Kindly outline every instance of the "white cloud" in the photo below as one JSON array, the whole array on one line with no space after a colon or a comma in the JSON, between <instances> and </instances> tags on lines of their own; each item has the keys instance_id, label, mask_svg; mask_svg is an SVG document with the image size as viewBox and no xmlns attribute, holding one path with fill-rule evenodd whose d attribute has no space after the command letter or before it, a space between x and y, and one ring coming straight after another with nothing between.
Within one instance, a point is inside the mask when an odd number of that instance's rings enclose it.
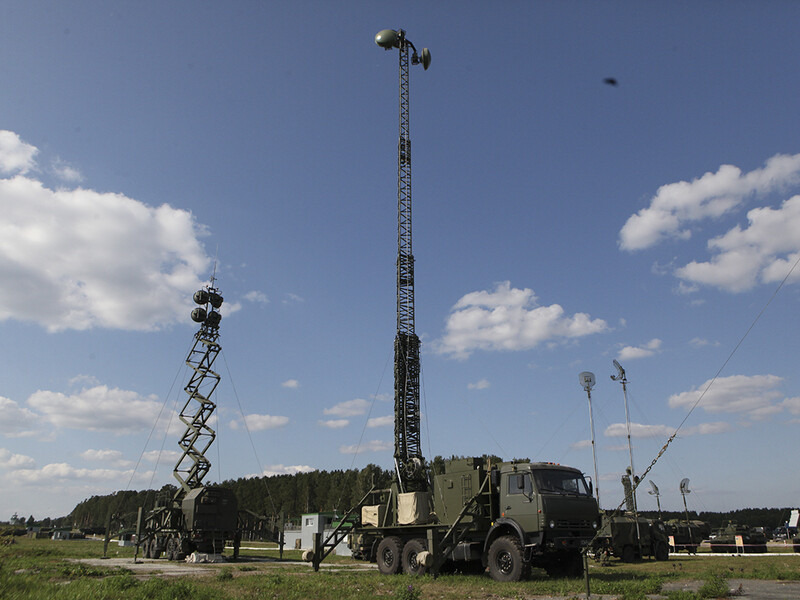
<instances>
[{"instance_id":1,"label":"white cloud","mask_svg":"<svg viewBox=\"0 0 800 600\"><path fill-rule=\"evenodd\" d=\"M317 470L316 468L306 465L288 465L278 464L276 465L270 465L265 468L263 472L263 476L271 477L277 475L291 474L311 472Z\"/></svg>"},{"instance_id":2,"label":"white cloud","mask_svg":"<svg viewBox=\"0 0 800 600\"><path fill-rule=\"evenodd\" d=\"M359 446L355 445L345 446L341 446L339 449L340 453L345 454L354 454L366 452L376 452L388 450L392 448L392 444L383 441L373 440Z\"/></svg>"},{"instance_id":3,"label":"white cloud","mask_svg":"<svg viewBox=\"0 0 800 600\"><path fill-rule=\"evenodd\" d=\"M717 378L702 399L699 406L709 413L743 413L754 419L759 419L782 410L781 404L775 402L783 395L777 388L782 382L782 378L774 375L757 375L753 376L735 375ZM697 388L670 396L667 402L671 408L691 408L711 382L711 379Z\"/></svg>"},{"instance_id":4,"label":"white cloud","mask_svg":"<svg viewBox=\"0 0 800 600\"><path fill-rule=\"evenodd\" d=\"M0 419L0 433L13 437L28 435L32 433L32 429L38 425L38 417L35 413L28 409L20 406L13 400L0 396L0 414L3 416Z\"/></svg>"},{"instance_id":5,"label":"white cloud","mask_svg":"<svg viewBox=\"0 0 800 600\"><path fill-rule=\"evenodd\" d=\"M745 174L738 168L732 165L722 165L716 173L707 172L701 177L690 182L682 181L661 186L648 207L631 216L620 231L620 247L624 250L638 250L650 247L668 238L686 239L691 236L690 225L701 220L717 218L739 207L746 198L753 194L763 194L796 182L800 173L800 154L794 155L777 155L769 159L764 167Z\"/></svg>"},{"instance_id":6,"label":"white cloud","mask_svg":"<svg viewBox=\"0 0 800 600\"><path fill-rule=\"evenodd\" d=\"M577 450L581 450L591 448L591 439L586 440L582 440L575 442L570 445L570 449Z\"/></svg>"},{"instance_id":7,"label":"white cloud","mask_svg":"<svg viewBox=\"0 0 800 600\"><path fill-rule=\"evenodd\" d=\"M154 450L145 452L142 455L143 460L150 462L158 462L162 463L166 461L175 462L182 456L182 452L171 450Z\"/></svg>"},{"instance_id":8,"label":"white cloud","mask_svg":"<svg viewBox=\"0 0 800 600\"><path fill-rule=\"evenodd\" d=\"M800 229L800 196L793 196L776 209L768 207L755 208L746 213L749 224L744 230L737 225L726 233L709 241L708 248L715 255L707 262L693 261L675 271L679 278L693 283L714 286L734 293L749 290L758 283L774 283L783 280L800 256L800 238L797 234ZM790 281L800 281L800 270L794 272Z\"/></svg>"},{"instance_id":9,"label":"white cloud","mask_svg":"<svg viewBox=\"0 0 800 600\"><path fill-rule=\"evenodd\" d=\"M268 304L269 302L267 295L262 292L253 290L247 293L243 296L244 299L253 303Z\"/></svg>"},{"instance_id":10,"label":"white cloud","mask_svg":"<svg viewBox=\"0 0 800 600\"><path fill-rule=\"evenodd\" d=\"M135 392L99 385L70 395L48 391L38 391L31 395L27 402L32 407L41 413L44 419L55 427L95 431L112 431L118 433L130 433L151 428L156 421L162 405L152 398L146 399Z\"/></svg>"},{"instance_id":11,"label":"white cloud","mask_svg":"<svg viewBox=\"0 0 800 600\"><path fill-rule=\"evenodd\" d=\"M54 160L51 168L56 177L68 183L79 183L83 181L83 175L75 168L60 159Z\"/></svg>"},{"instance_id":12,"label":"white cloud","mask_svg":"<svg viewBox=\"0 0 800 600\"><path fill-rule=\"evenodd\" d=\"M631 438L648 438L668 437L675 431L675 427L671 427L666 425L648 425L635 423L631 422ZM625 423L616 423L610 425L605 429L604 434L607 437L627 437L627 427Z\"/></svg>"},{"instance_id":13,"label":"white cloud","mask_svg":"<svg viewBox=\"0 0 800 600\"><path fill-rule=\"evenodd\" d=\"M790 413L796 415L800 415L800 397L794 397L785 399L782 404Z\"/></svg>"},{"instance_id":14,"label":"white cloud","mask_svg":"<svg viewBox=\"0 0 800 600\"><path fill-rule=\"evenodd\" d=\"M282 386L287 388L294 389L299 388L300 384L298 380L294 379L289 379L281 383Z\"/></svg>"},{"instance_id":15,"label":"white cloud","mask_svg":"<svg viewBox=\"0 0 800 600\"><path fill-rule=\"evenodd\" d=\"M35 167L35 157L38 151L34 146L23 142L17 134L13 132L5 130L0 130L0 174L24 174Z\"/></svg>"},{"instance_id":16,"label":"white cloud","mask_svg":"<svg viewBox=\"0 0 800 600\"><path fill-rule=\"evenodd\" d=\"M350 421L347 419L335 419L333 420L319 420L318 422L321 426L326 427L332 429L337 429L345 427L349 425Z\"/></svg>"},{"instance_id":17,"label":"white cloud","mask_svg":"<svg viewBox=\"0 0 800 600\"><path fill-rule=\"evenodd\" d=\"M703 338L696 337L689 340L689 345L695 348L699 348L707 346L718 346L721 344L718 342L711 342Z\"/></svg>"},{"instance_id":18,"label":"white cloud","mask_svg":"<svg viewBox=\"0 0 800 600\"><path fill-rule=\"evenodd\" d=\"M125 468L135 465L132 461L124 459L121 451L108 449L102 450L88 449L80 454L82 459L92 462L106 462L111 463L114 467Z\"/></svg>"},{"instance_id":19,"label":"white cloud","mask_svg":"<svg viewBox=\"0 0 800 600\"><path fill-rule=\"evenodd\" d=\"M8 450L4 448L0 448L0 468L9 469L25 469L35 467L35 460L29 456L18 454L13 454Z\"/></svg>"},{"instance_id":20,"label":"white cloud","mask_svg":"<svg viewBox=\"0 0 800 600\"><path fill-rule=\"evenodd\" d=\"M621 349L618 355L618 360L625 360L649 357L653 355L660 350L662 344L662 340L655 338L645 344L637 347L630 346L626 346Z\"/></svg>"},{"instance_id":21,"label":"white cloud","mask_svg":"<svg viewBox=\"0 0 800 600\"><path fill-rule=\"evenodd\" d=\"M648 439L661 438L669 438L675 431L676 427L665 425L650 425L635 423L631 423L631 438L638 438ZM686 427L681 428L679 434L684 437L696 435L709 435L723 433L731 430L731 425L726 422L715 422L702 424L698 426ZM627 437L627 429L625 423L616 423L607 427L603 434L607 437Z\"/></svg>"},{"instance_id":22,"label":"white cloud","mask_svg":"<svg viewBox=\"0 0 800 600\"><path fill-rule=\"evenodd\" d=\"M245 416L247 428L250 432L254 432L282 427L289 423L289 418L285 416L275 416L267 414L250 414ZM229 423L231 429L237 430L243 425L239 420L234 420Z\"/></svg>"},{"instance_id":23,"label":"white cloud","mask_svg":"<svg viewBox=\"0 0 800 600\"><path fill-rule=\"evenodd\" d=\"M473 389L478 390L488 389L491 386L488 380L484 378L476 382L467 384L467 388L473 390Z\"/></svg>"},{"instance_id":24,"label":"white cloud","mask_svg":"<svg viewBox=\"0 0 800 600\"><path fill-rule=\"evenodd\" d=\"M23 175L31 168L35 149L24 144L12 132L0 132L0 170L19 173L13 177L0 180L0 207L3 217L0 227L0 279L14 282L0 298L0 321L12 319L37 323L51 332L100 328L149 331L177 322L188 322L191 295L202 283L201 275L207 272L210 260L198 239L206 233L190 212L163 204L156 208L120 194L98 192L84 188L52 190L37 180Z\"/></svg>"},{"instance_id":25,"label":"white cloud","mask_svg":"<svg viewBox=\"0 0 800 600\"><path fill-rule=\"evenodd\" d=\"M386 415L388 416L377 417L368 419L367 423L367 427L371 428L389 426L394 424L394 415Z\"/></svg>"},{"instance_id":26,"label":"white cloud","mask_svg":"<svg viewBox=\"0 0 800 600\"><path fill-rule=\"evenodd\" d=\"M300 303L306 302L304 298L296 294L290 293L285 293L282 302L283 304Z\"/></svg>"},{"instance_id":27,"label":"white cloud","mask_svg":"<svg viewBox=\"0 0 800 600\"><path fill-rule=\"evenodd\" d=\"M359 398L338 403L334 407L324 409L324 414L342 417L350 417L364 414L370 406L370 404L367 400Z\"/></svg>"},{"instance_id":28,"label":"white cloud","mask_svg":"<svg viewBox=\"0 0 800 600\"><path fill-rule=\"evenodd\" d=\"M508 280L497 284L494 291L479 291L466 294L454 306L447 320L443 337L436 345L437 352L459 358L466 358L475 350L502 350L513 351L530 349L545 341L576 338L609 330L607 323L600 319L593 320L586 313L577 313L569 318L560 305L538 306L533 290L512 288Z\"/></svg>"},{"instance_id":29,"label":"white cloud","mask_svg":"<svg viewBox=\"0 0 800 600\"><path fill-rule=\"evenodd\" d=\"M67 482L75 485L81 480L89 482L113 482L126 481L133 475L133 470L99 469L78 469L66 463L55 463L46 465L40 469L23 469L12 471L7 475L11 482L20 485L27 485L43 483L52 484L59 482ZM152 473L139 473L138 480L148 480Z\"/></svg>"}]
</instances>

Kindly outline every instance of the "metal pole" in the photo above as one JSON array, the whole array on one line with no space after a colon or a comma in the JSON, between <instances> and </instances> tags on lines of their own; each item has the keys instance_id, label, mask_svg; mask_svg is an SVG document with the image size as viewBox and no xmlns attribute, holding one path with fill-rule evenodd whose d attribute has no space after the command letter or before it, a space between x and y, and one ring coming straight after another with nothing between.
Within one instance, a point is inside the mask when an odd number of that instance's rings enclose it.
<instances>
[{"instance_id":1,"label":"metal pole","mask_svg":"<svg viewBox=\"0 0 800 600\"><path fill-rule=\"evenodd\" d=\"M589 412L591 435L591 443L594 467L595 485L595 489L598 506L599 508L600 504L599 481L596 455L595 440L595 432L592 409L591 396L591 390L587 389Z\"/></svg>"}]
</instances>

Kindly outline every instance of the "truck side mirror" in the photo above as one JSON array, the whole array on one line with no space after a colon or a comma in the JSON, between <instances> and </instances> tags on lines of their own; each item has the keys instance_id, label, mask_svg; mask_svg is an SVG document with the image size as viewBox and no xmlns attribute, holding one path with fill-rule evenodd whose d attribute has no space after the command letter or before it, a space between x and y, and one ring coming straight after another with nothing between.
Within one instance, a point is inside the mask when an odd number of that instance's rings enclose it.
<instances>
[{"instance_id":1,"label":"truck side mirror","mask_svg":"<svg viewBox=\"0 0 800 600\"><path fill-rule=\"evenodd\" d=\"M493 468L490 473L490 482L491 486L497 488L500 484L500 473L497 468Z\"/></svg>"}]
</instances>

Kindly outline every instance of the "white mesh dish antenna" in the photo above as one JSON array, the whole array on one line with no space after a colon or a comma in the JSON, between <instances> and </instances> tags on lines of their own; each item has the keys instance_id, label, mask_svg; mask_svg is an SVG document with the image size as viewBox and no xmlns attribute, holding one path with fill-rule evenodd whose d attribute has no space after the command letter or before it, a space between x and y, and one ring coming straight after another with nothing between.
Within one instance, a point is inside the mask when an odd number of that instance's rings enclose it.
<instances>
[{"instance_id":1,"label":"white mesh dish antenna","mask_svg":"<svg viewBox=\"0 0 800 600\"><path fill-rule=\"evenodd\" d=\"M596 382L595 376L592 372L584 371L579 374L579 383L587 392L591 390L594 386Z\"/></svg>"}]
</instances>

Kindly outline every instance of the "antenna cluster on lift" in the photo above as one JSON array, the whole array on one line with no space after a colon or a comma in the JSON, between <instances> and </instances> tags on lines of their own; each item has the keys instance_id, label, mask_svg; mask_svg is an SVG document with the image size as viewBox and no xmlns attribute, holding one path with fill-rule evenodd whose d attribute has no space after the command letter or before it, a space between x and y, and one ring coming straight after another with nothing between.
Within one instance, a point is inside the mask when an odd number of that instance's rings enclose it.
<instances>
[{"instance_id":1,"label":"antenna cluster on lift","mask_svg":"<svg viewBox=\"0 0 800 600\"><path fill-rule=\"evenodd\" d=\"M178 443L183 452L172 473L182 486L176 494L186 493L201 486L203 479L212 465L205 455L217 435L208 423L216 407L211 397L221 378L212 367L222 347L218 344L221 315L218 310L223 302L223 298L214 284L216 280L212 277L209 285L194 293L193 299L198 306L191 312L192 320L202 325L195 335L195 342L186 360L186 364L193 372L184 390L189 396L179 415L182 422L186 425L186 429Z\"/></svg>"}]
</instances>

